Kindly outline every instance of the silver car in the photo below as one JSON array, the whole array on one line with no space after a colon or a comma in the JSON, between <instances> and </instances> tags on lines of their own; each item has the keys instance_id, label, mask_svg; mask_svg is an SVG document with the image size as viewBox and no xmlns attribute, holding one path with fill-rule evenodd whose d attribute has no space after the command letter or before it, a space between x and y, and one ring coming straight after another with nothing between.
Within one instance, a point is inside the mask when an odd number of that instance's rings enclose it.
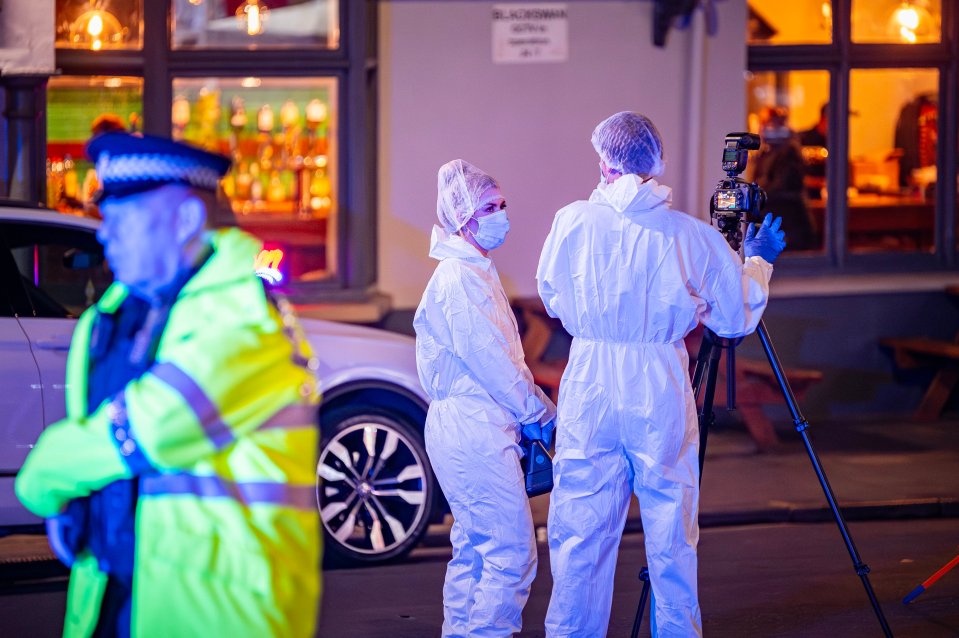
<instances>
[{"instance_id":1,"label":"silver car","mask_svg":"<svg viewBox=\"0 0 959 638\"><path fill-rule=\"evenodd\" d=\"M323 395L320 419L322 432L316 493L326 538L326 557L334 562L373 563L402 557L418 543L430 523L440 520L447 508L431 470L423 443L423 427L428 401L417 379L413 340L407 336L357 326L305 319L301 325L321 363L319 373ZM97 300L112 280L95 235L98 222L41 209L0 205L0 426L0 534L32 527L38 529L41 521L22 508L13 492L14 477L44 427L65 416L65 362L77 316Z\"/></svg>"}]
</instances>

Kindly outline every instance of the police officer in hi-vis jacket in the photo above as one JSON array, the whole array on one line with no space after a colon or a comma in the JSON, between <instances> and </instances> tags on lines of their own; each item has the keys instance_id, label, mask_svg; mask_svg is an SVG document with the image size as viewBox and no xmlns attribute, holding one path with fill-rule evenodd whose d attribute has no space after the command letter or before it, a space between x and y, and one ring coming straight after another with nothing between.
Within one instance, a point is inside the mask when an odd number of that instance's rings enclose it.
<instances>
[{"instance_id":1,"label":"police officer in hi-vis jacket","mask_svg":"<svg viewBox=\"0 0 959 638\"><path fill-rule=\"evenodd\" d=\"M67 418L45 429L16 480L17 495L32 512L46 519L51 547L71 569L64 634L68 636L149 636L308 637L315 633L320 585L320 535L314 489L318 431L315 362L286 303L270 297L252 269L261 244L237 228L211 230L210 219L219 214L214 194L230 160L169 139L115 132L93 137L86 152L96 164L103 221L98 234L116 281L79 320L68 359Z\"/></svg>"}]
</instances>

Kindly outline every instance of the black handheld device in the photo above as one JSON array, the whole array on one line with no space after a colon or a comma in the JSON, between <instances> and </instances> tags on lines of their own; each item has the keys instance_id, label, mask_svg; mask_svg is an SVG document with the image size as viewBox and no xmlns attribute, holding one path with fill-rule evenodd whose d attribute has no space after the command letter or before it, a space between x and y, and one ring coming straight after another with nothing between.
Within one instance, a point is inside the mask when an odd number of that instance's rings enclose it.
<instances>
[{"instance_id":1,"label":"black handheld device","mask_svg":"<svg viewBox=\"0 0 959 638\"><path fill-rule=\"evenodd\" d=\"M531 497L550 492L553 486L552 460L542 440L523 437L521 445L525 454L520 463L524 473L526 494Z\"/></svg>"}]
</instances>

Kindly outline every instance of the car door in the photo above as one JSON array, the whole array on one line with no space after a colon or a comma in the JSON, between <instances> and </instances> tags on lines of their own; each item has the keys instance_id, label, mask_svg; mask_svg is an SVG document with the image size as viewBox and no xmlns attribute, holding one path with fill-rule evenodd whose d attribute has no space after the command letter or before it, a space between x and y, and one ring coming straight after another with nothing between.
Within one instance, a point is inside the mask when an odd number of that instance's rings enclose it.
<instances>
[{"instance_id":1,"label":"car door","mask_svg":"<svg viewBox=\"0 0 959 638\"><path fill-rule=\"evenodd\" d=\"M43 395L38 366L31 351L29 340L17 317L25 312L29 312L29 306L19 281L19 273L5 242L5 235L0 231L0 525L28 524L36 521L19 504L14 494L14 478L43 428Z\"/></svg>"},{"instance_id":2,"label":"car door","mask_svg":"<svg viewBox=\"0 0 959 638\"><path fill-rule=\"evenodd\" d=\"M88 227L29 222L0 223L19 274L19 280L29 304L31 312L20 314L18 321L29 342L30 348L39 370L43 399L43 424L48 425L65 416L65 377L67 356L77 317L98 299L112 280L103 258L102 248L96 240L94 229Z\"/></svg>"},{"instance_id":3,"label":"car door","mask_svg":"<svg viewBox=\"0 0 959 638\"><path fill-rule=\"evenodd\" d=\"M0 363L0 438L0 472L7 474L15 473L42 429L43 423L42 391L38 366L32 354L28 337L17 319L18 310L23 308L23 299L14 297L16 282L10 281L18 275L8 251L0 248L0 272L4 283L0 290Z\"/></svg>"}]
</instances>

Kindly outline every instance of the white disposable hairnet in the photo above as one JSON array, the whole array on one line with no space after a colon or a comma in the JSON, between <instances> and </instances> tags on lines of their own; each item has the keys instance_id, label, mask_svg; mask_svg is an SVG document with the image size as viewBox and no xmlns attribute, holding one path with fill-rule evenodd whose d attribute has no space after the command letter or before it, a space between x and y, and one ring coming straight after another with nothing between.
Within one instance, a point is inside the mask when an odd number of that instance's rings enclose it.
<instances>
[{"instance_id":1,"label":"white disposable hairnet","mask_svg":"<svg viewBox=\"0 0 959 638\"><path fill-rule=\"evenodd\" d=\"M489 188L499 186L495 179L477 167L461 159L455 159L441 166L438 172L437 218L448 233L454 233L460 230L472 216L485 203L480 199Z\"/></svg>"},{"instance_id":2,"label":"white disposable hairnet","mask_svg":"<svg viewBox=\"0 0 959 638\"><path fill-rule=\"evenodd\" d=\"M664 169L662 138L651 120L645 116L634 112L625 111L614 114L599 124L594 130L591 137L592 145L603 161L611 168L623 174L635 174L650 177L661 175Z\"/></svg>"}]
</instances>

